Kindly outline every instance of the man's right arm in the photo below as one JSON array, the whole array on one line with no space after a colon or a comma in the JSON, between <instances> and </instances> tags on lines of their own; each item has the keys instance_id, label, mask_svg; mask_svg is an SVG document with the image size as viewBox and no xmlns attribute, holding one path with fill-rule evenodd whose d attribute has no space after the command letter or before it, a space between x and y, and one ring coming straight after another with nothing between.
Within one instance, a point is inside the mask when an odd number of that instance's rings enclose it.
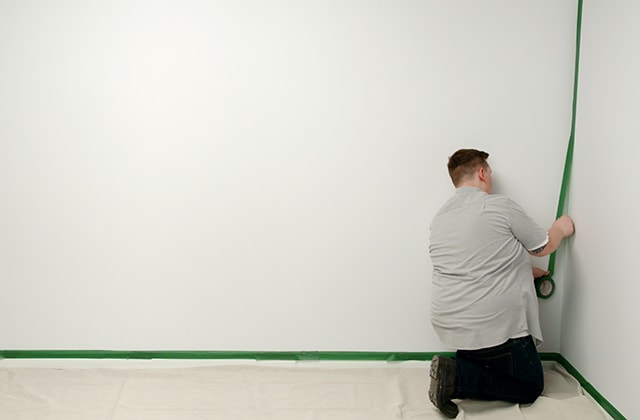
<instances>
[{"instance_id":1,"label":"man's right arm","mask_svg":"<svg viewBox=\"0 0 640 420\"><path fill-rule=\"evenodd\" d=\"M548 231L549 240L546 245L535 250L529 252L532 256L541 257L551 254L557 249L563 239L573 234L574 232L574 224L571 218L567 215L563 215L554 222Z\"/></svg>"}]
</instances>

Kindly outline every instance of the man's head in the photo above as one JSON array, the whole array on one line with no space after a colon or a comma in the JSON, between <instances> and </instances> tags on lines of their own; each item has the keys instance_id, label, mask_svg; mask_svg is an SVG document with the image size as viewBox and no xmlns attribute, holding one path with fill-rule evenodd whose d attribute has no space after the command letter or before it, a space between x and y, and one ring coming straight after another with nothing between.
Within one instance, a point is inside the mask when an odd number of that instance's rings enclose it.
<instances>
[{"instance_id":1,"label":"man's head","mask_svg":"<svg viewBox=\"0 0 640 420\"><path fill-rule=\"evenodd\" d=\"M472 149L461 149L456 151L453 155L449 157L448 166L449 174L456 188L464 186L472 186L477 187L488 193L492 193L492 178L491 169L487 161L489 154L483 151Z\"/></svg>"}]
</instances>

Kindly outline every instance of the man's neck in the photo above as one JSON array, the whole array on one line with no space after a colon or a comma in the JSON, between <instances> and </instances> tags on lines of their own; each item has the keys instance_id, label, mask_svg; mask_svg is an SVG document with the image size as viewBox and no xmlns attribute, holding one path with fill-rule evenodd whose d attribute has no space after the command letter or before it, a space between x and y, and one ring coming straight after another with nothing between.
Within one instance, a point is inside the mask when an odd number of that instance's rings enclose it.
<instances>
[{"instance_id":1,"label":"man's neck","mask_svg":"<svg viewBox=\"0 0 640 420\"><path fill-rule=\"evenodd\" d=\"M478 188L479 189L483 191L488 193L487 188L486 190L486 185L479 180L475 179L477 180L463 182L457 186L457 188L468 187Z\"/></svg>"}]
</instances>

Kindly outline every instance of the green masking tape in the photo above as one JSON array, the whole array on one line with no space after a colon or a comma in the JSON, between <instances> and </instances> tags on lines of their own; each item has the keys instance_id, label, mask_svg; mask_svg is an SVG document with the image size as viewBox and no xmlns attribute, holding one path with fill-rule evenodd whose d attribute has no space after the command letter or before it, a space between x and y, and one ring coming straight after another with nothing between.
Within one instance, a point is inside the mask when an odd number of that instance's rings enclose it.
<instances>
[{"instance_id":1,"label":"green masking tape","mask_svg":"<svg viewBox=\"0 0 640 420\"><path fill-rule=\"evenodd\" d=\"M555 283L550 276L545 276L534 280L535 284L537 296L542 299L547 299L551 297L555 290Z\"/></svg>"},{"instance_id":2,"label":"green masking tape","mask_svg":"<svg viewBox=\"0 0 640 420\"><path fill-rule=\"evenodd\" d=\"M571 174L575 137L578 82L580 54L580 46L582 19L582 8L583 0L579 0L578 4L576 34L575 64L573 94L571 129L567 150L556 216L557 219L562 216L566 209L566 200ZM547 299L552 296L555 291L555 283L552 278L555 271L556 252L550 255L548 267L549 275L535 280L536 293L539 298Z\"/></svg>"}]
</instances>

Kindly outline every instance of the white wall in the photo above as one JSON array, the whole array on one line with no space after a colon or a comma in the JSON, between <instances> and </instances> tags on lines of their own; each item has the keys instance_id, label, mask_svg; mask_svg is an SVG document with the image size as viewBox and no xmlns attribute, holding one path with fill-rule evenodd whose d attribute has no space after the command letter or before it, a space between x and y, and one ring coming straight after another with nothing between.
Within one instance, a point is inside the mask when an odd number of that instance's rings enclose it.
<instances>
[{"instance_id":1,"label":"white wall","mask_svg":"<svg viewBox=\"0 0 640 420\"><path fill-rule=\"evenodd\" d=\"M577 227L574 243L569 247L567 291L564 297L561 352L595 387L629 419L640 418L635 382L640 369L640 363L636 351L639 345L640 315L637 299L640 288L637 281L637 246L633 243L640 232L640 197L634 176L638 164L640 125L638 118L640 94L640 57L637 52L640 29L637 24L640 13L638 2L621 0L602 2L585 0L583 14L583 30L574 174L570 203Z\"/></svg>"},{"instance_id":2,"label":"white wall","mask_svg":"<svg viewBox=\"0 0 640 420\"><path fill-rule=\"evenodd\" d=\"M570 118L575 12L575 1L345 1L77 1L0 2L0 339L0 349L135 349L436 351L443 349L429 323L430 277L427 237L430 218L452 191L445 169L446 157L459 147L477 147L491 152L497 191L513 196L543 225L551 224L555 213ZM543 304L546 350L558 350L560 337L560 297Z\"/></svg>"}]
</instances>

